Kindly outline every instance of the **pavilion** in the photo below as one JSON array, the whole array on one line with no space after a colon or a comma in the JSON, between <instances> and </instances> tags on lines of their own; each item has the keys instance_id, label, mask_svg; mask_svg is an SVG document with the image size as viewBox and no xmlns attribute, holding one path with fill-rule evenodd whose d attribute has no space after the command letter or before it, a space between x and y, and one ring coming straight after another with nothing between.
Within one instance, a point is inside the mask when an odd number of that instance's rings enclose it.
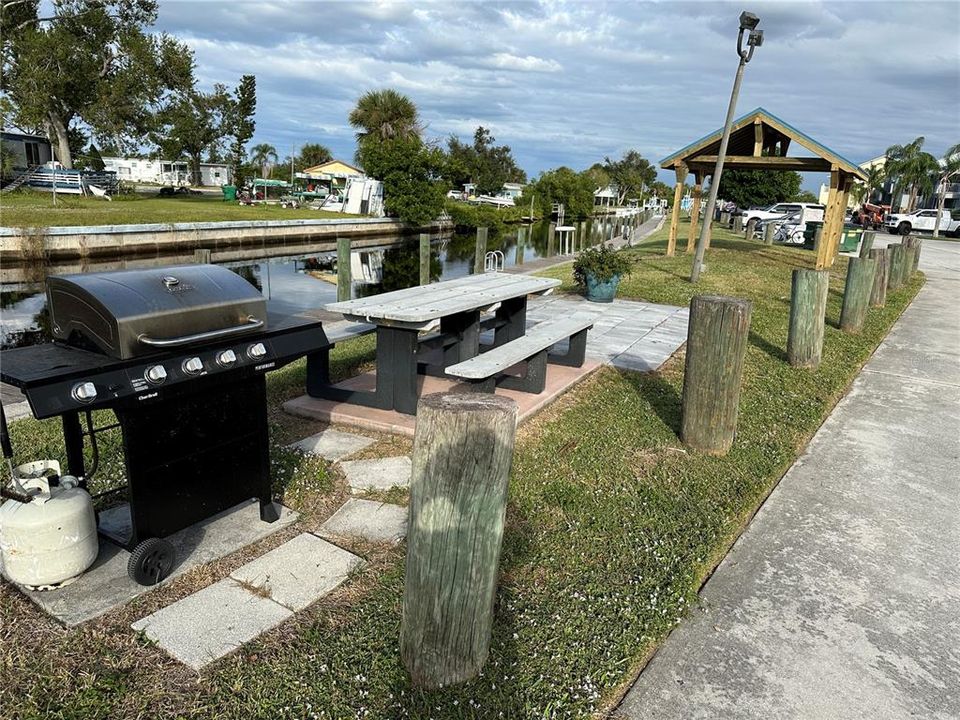
<instances>
[{"instance_id":1,"label":"pavilion","mask_svg":"<svg viewBox=\"0 0 960 720\"><path fill-rule=\"evenodd\" d=\"M817 269L829 267L837 254L849 192L856 180L866 180L866 175L860 167L762 108L756 108L733 122L723 169L781 170L829 173L830 180L821 241L817 250ZM686 252L692 252L697 238L702 189L705 178L713 174L722 134L721 128L663 159L660 164L663 169L673 169L677 175L667 254L673 256L676 246L681 200L687 175L691 171L694 176L693 202ZM787 156L791 143L808 151L814 156Z\"/></svg>"}]
</instances>

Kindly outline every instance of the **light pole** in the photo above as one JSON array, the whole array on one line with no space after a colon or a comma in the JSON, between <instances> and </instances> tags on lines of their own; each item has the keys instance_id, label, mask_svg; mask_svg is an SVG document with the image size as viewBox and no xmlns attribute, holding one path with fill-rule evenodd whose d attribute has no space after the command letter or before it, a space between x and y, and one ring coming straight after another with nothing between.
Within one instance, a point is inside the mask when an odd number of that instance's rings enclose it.
<instances>
[{"instance_id":1,"label":"light pole","mask_svg":"<svg viewBox=\"0 0 960 720\"><path fill-rule=\"evenodd\" d=\"M697 244L690 279L691 283L697 283L701 272L706 241L710 233L717 198L718 190L733 119L745 65L750 61L756 48L762 45L764 31L756 29L761 20L754 14L744 11L739 18L740 23L737 44L739 60L715 167L711 180L711 187ZM743 41L745 32L749 32L747 40L748 49L744 50Z\"/></svg>"}]
</instances>

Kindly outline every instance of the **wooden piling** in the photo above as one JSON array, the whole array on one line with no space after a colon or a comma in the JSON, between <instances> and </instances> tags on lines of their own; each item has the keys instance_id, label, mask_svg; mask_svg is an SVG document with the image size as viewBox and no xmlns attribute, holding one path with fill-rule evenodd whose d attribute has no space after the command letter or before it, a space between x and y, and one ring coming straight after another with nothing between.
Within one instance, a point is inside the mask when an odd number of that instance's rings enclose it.
<instances>
[{"instance_id":1,"label":"wooden piling","mask_svg":"<svg viewBox=\"0 0 960 720\"><path fill-rule=\"evenodd\" d=\"M875 273L877 266L877 261L873 259L856 257L849 260L840 319L840 330L852 334L858 334L862 329L869 308Z\"/></svg>"},{"instance_id":2,"label":"wooden piling","mask_svg":"<svg viewBox=\"0 0 960 720\"><path fill-rule=\"evenodd\" d=\"M774 236L776 231L776 227L773 223L768 221L764 226L764 231L763 240L764 244L769 245L773 245L774 241Z\"/></svg>"},{"instance_id":3,"label":"wooden piling","mask_svg":"<svg viewBox=\"0 0 960 720\"><path fill-rule=\"evenodd\" d=\"M475 251L474 274L479 274L484 272L485 257L487 251L488 227L478 227L476 231L476 244Z\"/></svg>"},{"instance_id":4,"label":"wooden piling","mask_svg":"<svg viewBox=\"0 0 960 720\"><path fill-rule=\"evenodd\" d=\"M732 222L732 228L734 233L738 234L743 231L743 216L738 214L733 217Z\"/></svg>"},{"instance_id":5,"label":"wooden piling","mask_svg":"<svg viewBox=\"0 0 960 720\"><path fill-rule=\"evenodd\" d=\"M524 261L525 245L527 230L527 225L521 225L518 230L516 250L515 261L516 266L522 265Z\"/></svg>"},{"instance_id":6,"label":"wooden piling","mask_svg":"<svg viewBox=\"0 0 960 720\"><path fill-rule=\"evenodd\" d=\"M907 252L909 262L908 267L910 269L905 269L905 273L904 282L907 282L912 274L916 272L918 268L919 257L920 249L922 245L922 238L915 235L911 235L904 238L902 242Z\"/></svg>"},{"instance_id":7,"label":"wooden piling","mask_svg":"<svg viewBox=\"0 0 960 720\"><path fill-rule=\"evenodd\" d=\"M194 250L194 262L198 264L210 264L212 260L212 250L205 248L199 248Z\"/></svg>"},{"instance_id":8,"label":"wooden piling","mask_svg":"<svg viewBox=\"0 0 960 720\"><path fill-rule=\"evenodd\" d=\"M871 290L870 303L870 307L884 307L885 303L886 293L889 271L888 253L886 248L874 248L869 251L869 257L877 262L874 278L874 282Z\"/></svg>"},{"instance_id":9,"label":"wooden piling","mask_svg":"<svg viewBox=\"0 0 960 720\"><path fill-rule=\"evenodd\" d=\"M728 452L735 437L743 366L750 324L751 304L748 300L719 296L696 296L691 300L682 399L681 438L686 445L709 454L723 455Z\"/></svg>"},{"instance_id":10,"label":"wooden piling","mask_svg":"<svg viewBox=\"0 0 960 720\"><path fill-rule=\"evenodd\" d=\"M793 271L787 350L788 361L792 366L815 368L819 365L821 359L825 324L825 313L828 294L829 278L829 271L800 268Z\"/></svg>"},{"instance_id":11,"label":"wooden piling","mask_svg":"<svg viewBox=\"0 0 960 720\"><path fill-rule=\"evenodd\" d=\"M876 235L875 231L864 231L862 235L862 239L859 252L859 256L863 258L868 258L873 247Z\"/></svg>"},{"instance_id":12,"label":"wooden piling","mask_svg":"<svg viewBox=\"0 0 960 720\"><path fill-rule=\"evenodd\" d=\"M888 272L887 291L892 292L899 290L903 283L903 265L905 258L904 247L900 244L892 244L887 246L889 271Z\"/></svg>"},{"instance_id":13,"label":"wooden piling","mask_svg":"<svg viewBox=\"0 0 960 720\"><path fill-rule=\"evenodd\" d=\"M752 240L754 236L756 230L756 226L758 221L757 218L751 218L746 224L745 235L745 239Z\"/></svg>"},{"instance_id":14,"label":"wooden piling","mask_svg":"<svg viewBox=\"0 0 960 720\"><path fill-rule=\"evenodd\" d=\"M349 237L337 237L337 301L343 301L350 300L352 295L352 289L350 239Z\"/></svg>"},{"instance_id":15,"label":"wooden piling","mask_svg":"<svg viewBox=\"0 0 960 720\"><path fill-rule=\"evenodd\" d=\"M556 223L550 221L547 231L547 257L553 257L556 253Z\"/></svg>"},{"instance_id":16,"label":"wooden piling","mask_svg":"<svg viewBox=\"0 0 960 720\"><path fill-rule=\"evenodd\" d=\"M479 393L452 393L427 395L419 402L412 460L404 592L400 644L401 657L416 687L435 688L464 682L478 675L488 657L509 477L518 411L515 402L501 396Z\"/></svg>"},{"instance_id":17,"label":"wooden piling","mask_svg":"<svg viewBox=\"0 0 960 720\"><path fill-rule=\"evenodd\" d=\"M430 235L427 233L421 233L419 236L419 284L423 286L430 284L430 262L431 258L430 245Z\"/></svg>"}]
</instances>

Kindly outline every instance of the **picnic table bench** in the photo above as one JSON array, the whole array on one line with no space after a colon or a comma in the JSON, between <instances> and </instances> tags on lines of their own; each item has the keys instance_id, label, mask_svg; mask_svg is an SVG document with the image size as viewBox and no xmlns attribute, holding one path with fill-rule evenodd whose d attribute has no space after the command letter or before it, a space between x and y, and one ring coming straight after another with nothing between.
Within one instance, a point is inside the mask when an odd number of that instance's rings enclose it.
<instances>
[{"instance_id":1,"label":"picnic table bench","mask_svg":"<svg viewBox=\"0 0 960 720\"><path fill-rule=\"evenodd\" d=\"M326 304L324 310L340 313L364 332L377 332L376 389L371 392L338 387L329 382L329 346L308 356L307 392L310 396L412 414L416 413L418 373L467 378L479 385L478 389L492 390L501 371L526 360L530 382L501 377L502 384L534 392L542 391L540 355L562 339L571 338L571 352L555 361L582 365L587 323L569 323L525 336L527 299L529 295L547 294L560 284L559 280L501 273L484 273L359 299ZM492 328L494 332L492 349L481 355L480 332ZM487 361L478 365L462 365L479 355ZM471 377L488 370L490 374L481 378ZM341 328L339 340L350 333ZM482 313L493 313L493 317L481 318ZM338 338L331 332L331 345Z\"/></svg>"}]
</instances>

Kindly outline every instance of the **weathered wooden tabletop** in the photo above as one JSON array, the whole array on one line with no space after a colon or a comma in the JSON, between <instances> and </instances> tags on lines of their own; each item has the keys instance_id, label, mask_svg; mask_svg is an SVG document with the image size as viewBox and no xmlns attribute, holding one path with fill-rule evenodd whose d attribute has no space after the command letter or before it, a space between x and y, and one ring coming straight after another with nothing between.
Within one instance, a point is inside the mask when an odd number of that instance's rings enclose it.
<instances>
[{"instance_id":1,"label":"weathered wooden tabletop","mask_svg":"<svg viewBox=\"0 0 960 720\"><path fill-rule=\"evenodd\" d=\"M532 294L545 294L561 284L557 279L498 273L485 273L386 293L370 297L326 304L324 310L342 313L347 319L397 327L424 328L443 317L490 307L504 301Z\"/></svg>"}]
</instances>

